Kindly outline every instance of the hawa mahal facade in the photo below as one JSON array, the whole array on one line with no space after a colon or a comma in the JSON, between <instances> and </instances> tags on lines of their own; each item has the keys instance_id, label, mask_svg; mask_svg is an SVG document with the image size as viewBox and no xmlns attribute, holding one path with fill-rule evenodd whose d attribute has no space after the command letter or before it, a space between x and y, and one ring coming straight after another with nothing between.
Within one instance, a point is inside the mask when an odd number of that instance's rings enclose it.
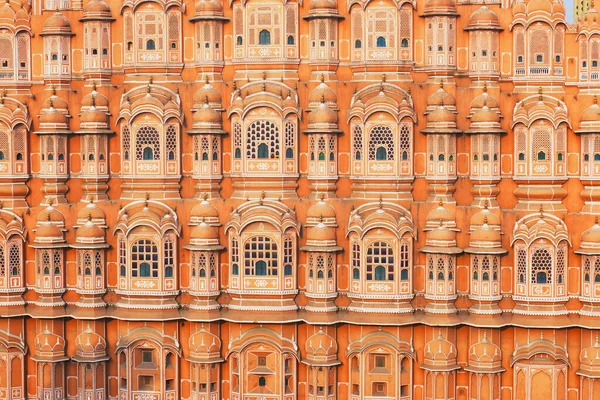
<instances>
[{"instance_id":1,"label":"hawa mahal facade","mask_svg":"<svg viewBox=\"0 0 600 400\"><path fill-rule=\"evenodd\" d=\"M26 400L372 400L439 399L600 400L600 14L593 6L574 24L567 24L562 0L196 0L33 0L5 0L0 11L0 399Z\"/></svg>"}]
</instances>

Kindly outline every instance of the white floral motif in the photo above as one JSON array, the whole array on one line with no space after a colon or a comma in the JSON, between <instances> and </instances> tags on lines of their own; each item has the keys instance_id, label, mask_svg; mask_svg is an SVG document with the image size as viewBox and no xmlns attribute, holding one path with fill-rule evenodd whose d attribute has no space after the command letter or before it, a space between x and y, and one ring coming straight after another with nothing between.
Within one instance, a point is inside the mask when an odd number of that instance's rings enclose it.
<instances>
[{"instance_id":1,"label":"white floral motif","mask_svg":"<svg viewBox=\"0 0 600 400\"><path fill-rule=\"evenodd\" d=\"M380 292L387 292L391 290L391 289L390 285L378 283L379 284L372 284L368 286L370 290Z\"/></svg>"},{"instance_id":2,"label":"white floral motif","mask_svg":"<svg viewBox=\"0 0 600 400\"><path fill-rule=\"evenodd\" d=\"M156 283L147 281L138 281L133 285L136 286L138 288L154 288L156 285Z\"/></svg>"}]
</instances>

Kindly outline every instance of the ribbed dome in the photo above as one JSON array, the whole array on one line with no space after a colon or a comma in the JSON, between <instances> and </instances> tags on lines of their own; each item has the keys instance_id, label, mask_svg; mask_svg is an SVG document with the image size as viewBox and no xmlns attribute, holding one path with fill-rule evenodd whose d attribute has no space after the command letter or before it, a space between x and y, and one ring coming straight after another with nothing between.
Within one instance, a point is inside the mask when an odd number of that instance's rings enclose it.
<instances>
[{"instance_id":1,"label":"ribbed dome","mask_svg":"<svg viewBox=\"0 0 600 400\"><path fill-rule=\"evenodd\" d=\"M439 221L446 222L454 222L455 218L453 213L444 207L441 202L439 205L428 213L426 217L427 221L431 221L435 222Z\"/></svg>"},{"instance_id":2,"label":"ribbed dome","mask_svg":"<svg viewBox=\"0 0 600 400\"><path fill-rule=\"evenodd\" d=\"M445 365L456 364L457 352L455 345L444 338L440 332L437 338L427 343L425 347L424 358L424 363L428 365Z\"/></svg>"},{"instance_id":3,"label":"ribbed dome","mask_svg":"<svg viewBox=\"0 0 600 400\"><path fill-rule=\"evenodd\" d=\"M473 123L500 122L500 115L496 112L492 111L489 107L485 106L479 110L475 112L471 118L471 122Z\"/></svg>"},{"instance_id":4,"label":"ribbed dome","mask_svg":"<svg viewBox=\"0 0 600 400\"><path fill-rule=\"evenodd\" d=\"M65 354L65 340L59 335L53 333L46 327L42 332L35 337L35 342L36 356L49 356L47 357L61 356Z\"/></svg>"},{"instance_id":5,"label":"ribbed dome","mask_svg":"<svg viewBox=\"0 0 600 400\"><path fill-rule=\"evenodd\" d=\"M199 89L194 93L193 100L194 104L204 104L208 98L209 104L217 104L220 106L222 102L222 97L220 92L213 86L207 81L205 85Z\"/></svg>"},{"instance_id":6,"label":"ribbed dome","mask_svg":"<svg viewBox=\"0 0 600 400\"><path fill-rule=\"evenodd\" d=\"M53 93L51 96L44 100L42 104L42 109L47 109L51 108L60 109L68 109L68 103L62 98Z\"/></svg>"},{"instance_id":7,"label":"ribbed dome","mask_svg":"<svg viewBox=\"0 0 600 400\"><path fill-rule=\"evenodd\" d=\"M220 125L222 121L221 114L217 111L210 107L210 106L207 100L204 105L200 109L194 113L193 120L195 123L206 124L216 124Z\"/></svg>"},{"instance_id":8,"label":"ribbed dome","mask_svg":"<svg viewBox=\"0 0 600 400\"><path fill-rule=\"evenodd\" d=\"M527 8L524 2L524 0L517 0L516 4L513 7L513 15L516 16L520 14L526 14L527 10Z\"/></svg>"},{"instance_id":9,"label":"ribbed dome","mask_svg":"<svg viewBox=\"0 0 600 400\"><path fill-rule=\"evenodd\" d=\"M308 358L312 361L323 361L336 360L338 347L337 343L333 337L324 332L321 327L318 332L309 337L305 345L307 358Z\"/></svg>"},{"instance_id":10,"label":"ribbed dome","mask_svg":"<svg viewBox=\"0 0 600 400\"><path fill-rule=\"evenodd\" d=\"M102 94L98 92L94 89L93 91L84 96L81 102L81 107L91 107L93 103L97 107L108 107L108 99Z\"/></svg>"},{"instance_id":11,"label":"ribbed dome","mask_svg":"<svg viewBox=\"0 0 600 400\"><path fill-rule=\"evenodd\" d=\"M197 219L199 222L203 218L218 218L218 212L216 208L206 200L203 200L191 210L191 220Z\"/></svg>"},{"instance_id":12,"label":"ribbed dome","mask_svg":"<svg viewBox=\"0 0 600 400\"><path fill-rule=\"evenodd\" d=\"M491 367L495 364L501 363L502 359L501 352L500 348L496 345L488 340L486 335L482 340L476 343L470 348L469 353L469 364L475 365L479 367Z\"/></svg>"},{"instance_id":13,"label":"ribbed dome","mask_svg":"<svg viewBox=\"0 0 600 400\"><path fill-rule=\"evenodd\" d=\"M431 94L428 98L427 102L428 106L437 106L441 105L448 106L456 106L456 101L454 97L446 91L444 89L441 85L440 88Z\"/></svg>"},{"instance_id":14,"label":"ribbed dome","mask_svg":"<svg viewBox=\"0 0 600 400\"><path fill-rule=\"evenodd\" d=\"M15 13L11 6L9 1L5 1L7 2L3 5L5 6L0 7L0 21L4 20L3 22L11 24L14 22L15 18Z\"/></svg>"},{"instance_id":15,"label":"ribbed dome","mask_svg":"<svg viewBox=\"0 0 600 400\"><path fill-rule=\"evenodd\" d=\"M322 80L321 83L310 92L308 100L309 105L314 104L318 104L323 101L327 104L337 104L337 96L334 90L332 89Z\"/></svg>"},{"instance_id":16,"label":"ribbed dome","mask_svg":"<svg viewBox=\"0 0 600 400\"><path fill-rule=\"evenodd\" d=\"M322 223L320 223L313 227L308 228L307 241L335 241L336 239L335 229Z\"/></svg>"},{"instance_id":17,"label":"ribbed dome","mask_svg":"<svg viewBox=\"0 0 600 400\"><path fill-rule=\"evenodd\" d=\"M591 227L583 232L581 236L581 248L596 248L600 247L600 226L596 220L595 224Z\"/></svg>"},{"instance_id":18,"label":"ribbed dome","mask_svg":"<svg viewBox=\"0 0 600 400\"><path fill-rule=\"evenodd\" d=\"M104 338L98 334L93 331L89 326L81 333L77 336L76 341L76 348L77 356L83 358L92 359L98 357L102 357L106 356L106 342Z\"/></svg>"},{"instance_id":19,"label":"ribbed dome","mask_svg":"<svg viewBox=\"0 0 600 400\"><path fill-rule=\"evenodd\" d=\"M40 116L40 123L53 124L67 124L67 117L63 113L53 107L44 112Z\"/></svg>"},{"instance_id":20,"label":"ribbed dome","mask_svg":"<svg viewBox=\"0 0 600 400\"><path fill-rule=\"evenodd\" d=\"M102 0L92 0L85 4L83 9L84 11L82 21L97 20L113 20L109 4Z\"/></svg>"},{"instance_id":21,"label":"ribbed dome","mask_svg":"<svg viewBox=\"0 0 600 400\"><path fill-rule=\"evenodd\" d=\"M80 116L80 123L107 123L107 114L103 111L100 110L94 106L92 106L87 109L83 111Z\"/></svg>"},{"instance_id":22,"label":"ribbed dome","mask_svg":"<svg viewBox=\"0 0 600 400\"><path fill-rule=\"evenodd\" d=\"M63 237L61 231L56 225L49 222L47 222L40 225L36 228L36 233L35 242L41 242L45 243L52 242L57 242L62 241Z\"/></svg>"},{"instance_id":23,"label":"ribbed dome","mask_svg":"<svg viewBox=\"0 0 600 400\"><path fill-rule=\"evenodd\" d=\"M49 206L37 214L37 223L49 221L60 226L64 226L65 220L63 214L56 209L52 206Z\"/></svg>"},{"instance_id":24,"label":"ribbed dome","mask_svg":"<svg viewBox=\"0 0 600 400\"><path fill-rule=\"evenodd\" d=\"M596 103L594 103L584 110L580 117L580 122L599 122L600 120L600 106Z\"/></svg>"},{"instance_id":25,"label":"ribbed dome","mask_svg":"<svg viewBox=\"0 0 600 400\"><path fill-rule=\"evenodd\" d=\"M471 234L471 245L475 242L491 243L496 244L501 243L501 234L499 230L493 229L489 224L484 224L474 230Z\"/></svg>"},{"instance_id":26,"label":"ribbed dome","mask_svg":"<svg viewBox=\"0 0 600 400\"><path fill-rule=\"evenodd\" d=\"M309 113L308 118L308 125L317 127L321 125L335 125L337 128L338 118L337 112L332 109L326 105L323 100L316 109Z\"/></svg>"},{"instance_id":27,"label":"ribbed dome","mask_svg":"<svg viewBox=\"0 0 600 400\"><path fill-rule=\"evenodd\" d=\"M221 345L221 340L215 335L208 331L202 326L200 330L196 331L193 335L190 336L189 341L190 358L199 361L204 361L219 360L221 357L220 353Z\"/></svg>"},{"instance_id":28,"label":"ribbed dome","mask_svg":"<svg viewBox=\"0 0 600 400\"><path fill-rule=\"evenodd\" d=\"M456 115L445 107L440 105L432 112L427 115L427 119L428 123L452 123L456 122Z\"/></svg>"},{"instance_id":29,"label":"ribbed dome","mask_svg":"<svg viewBox=\"0 0 600 400\"><path fill-rule=\"evenodd\" d=\"M78 212L78 220L87 220L91 217L92 221L103 220L105 219L105 215L103 211L93 202L89 202L85 207L81 208Z\"/></svg>"},{"instance_id":30,"label":"ribbed dome","mask_svg":"<svg viewBox=\"0 0 600 400\"><path fill-rule=\"evenodd\" d=\"M456 6L454 0L426 0L423 14L424 16L447 15L456 15Z\"/></svg>"},{"instance_id":31,"label":"ribbed dome","mask_svg":"<svg viewBox=\"0 0 600 400\"><path fill-rule=\"evenodd\" d=\"M85 225L77 229L77 241L87 242L91 242L104 241L104 230L102 229L91 221L91 215Z\"/></svg>"},{"instance_id":32,"label":"ribbed dome","mask_svg":"<svg viewBox=\"0 0 600 400\"><path fill-rule=\"evenodd\" d=\"M43 27L42 34L47 35L58 35L71 34L72 32L70 23L68 18L64 15L57 11L50 17L46 20Z\"/></svg>"},{"instance_id":33,"label":"ribbed dome","mask_svg":"<svg viewBox=\"0 0 600 400\"><path fill-rule=\"evenodd\" d=\"M196 240L211 240L218 239L219 236L216 228L211 226L204 222L202 222L193 228L190 234L190 238Z\"/></svg>"},{"instance_id":34,"label":"ribbed dome","mask_svg":"<svg viewBox=\"0 0 600 400\"><path fill-rule=\"evenodd\" d=\"M312 0L310 4L310 11L315 11L319 10L326 11L337 11L337 5L335 0Z\"/></svg>"},{"instance_id":35,"label":"ribbed dome","mask_svg":"<svg viewBox=\"0 0 600 400\"><path fill-rule=\"evenodd\" d=\"M553 10L553 4L551 0L532 0L528 3L527 8L527 10L528 14L534 12L545 12L551 14L552 14Z\"/></svg>"},{"instance_id":36,"label":"ribbed dome","mask_svg":"<svg viewBox=\"0 0 600 400\"><path fill-rule=\"evenodd\" d=\"M471 217L470 221L470 225L479 226L485 223L495 226L500 226L500 219L497 214L492 212L486 207L482 210L476 213Z\"/></svg>"},{"instance_id":37,"label":"ribbed dome","mask_svg":"<svg viewBox=\"0 0 600 400\"><path fill-rule=\"evenodd\" d=\"M195 4L195 11L196 15L223 15L223 7L220 1L216 0L198 0Z\"/></svg>"},{"instance_id":38,"label":"ribbed dome","mask_svg":"<svg viewBox=\"0 0 600 400\"><path fill-rule=\"evenodd\" d=\"M469 21L469 27L472 28L479 27L486 28L494 28L499 27L499 19L496 13L485 5L483 5L472 14Z\"/></svg>"},{"instance_id":39,"label":"ribbed dome","mask_svg":"<svg viewBox=\"0 0 600 400\"><path fill-rule=\"evenodd\" d=\"M335 218L336 216L335 209L324 201L321 200L315 204L310 207L307 212L307 219L310 218L318 219L321 218L325 219L330 218Z\"/></svg>"},{"instance_id":40,"label":"ribbed dome","mask_svg":"<svg viewBox=\"0 0 600 400\"><path fill-rule=\"evenodd\" d=\"M447 242L448 244L453 243L455 246L456 233L448 228L442 224L436 229L433 229L427 232L427 243L432 242L431 245L434 245L434 244L434 242L438 242L435 245L439 246L441 243Z\"/></svg>"}]
</instances>

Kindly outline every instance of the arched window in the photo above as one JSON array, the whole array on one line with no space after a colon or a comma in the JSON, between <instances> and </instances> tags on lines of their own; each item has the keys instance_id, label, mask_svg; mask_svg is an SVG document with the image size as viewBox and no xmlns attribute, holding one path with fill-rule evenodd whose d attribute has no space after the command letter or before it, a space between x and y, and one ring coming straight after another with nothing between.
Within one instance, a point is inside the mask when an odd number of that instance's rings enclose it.
<instances>
[{"instance_id":1,"label":"arched window","mask_svg":"<svg viewBox=\"0 0 600 400\"><path fill-rule=\"evenodd\" d=\"M143 150L143 160L153 160L153 151L151 147L145 147Z\"/></svg>"},{"instance_id":2,"label":"arched window","mask_svg":"<svg viewBox=\"0 0 600 400\"><path fill-rule=\"evenodd\" d=\"M146 50L156 50L156 45L154 40L150 39L146 41Z\"/></svg>"},{"instance_id":3,"label":"arched window","mask_svg":"<svg viewBox=\"0 0 600 400\"><path fill-rule=\"evenodd\" d=\"M264 29L260 31L259 36L259 44L262 45L270 45L271 43L271 33L266 29Z\"/></svg>"},{"instance_id":4,"label":"arched window","mask_svg":"<svg viewBox=\"0 0 600 400\"><path fill-rule=\"evenodd\" d=\"M386 41L385 37L379 36L378 38L377 36L376 46L380 48L382 47L386 47Z\"/></svg>"},{"instance_id":5,"label":"arched window","mask_svg":"<svg viewBox=\"0 0 600 400\"><path fill-rule=\"evenodd\" d=\"M259 261L257 261L255 265L255 275L258 276L266 276L267 274L267 263L261 260Z\"/></svg>"},{"instance_id":6,"label":"arched window","mask_svg":"<svg viewBox=\"0 0 600 400\"><path fill-rule=\"evenodd\" d=\"M409 44L408 40L405 38L403 39L402 39L401 43L401 47L404 48L408 48Z\"/></svg>"},{"instance_id":7,"label":"arched window","mask_svg":"<svg viewBox=\"0 0 600 400\"><path fill-rule=\"evenodd\" d=\"M386 280L386 271L385 267L381 266L377 266L375 269L375 280L378 281L382 281Z\"/></svg>"},{"instance_id":8,"label":"arched window","mask_svg":"<svg viewBox=\"0 0 600 400\"><path fill-rule=\"evenodd\" d=\"M538 248L533 251L531 258L531 271L532 275L531 277L532 283L539 284L543 284L552 283L552 262L553 262L551 253L547 250L543 248Z\"/></svg>"},{"instance_id":9,"label":"arched window","mask_svg":"<svg viewBox=\"0 0 600 400\"><path fill-rule=\"evenodd\" d=\"M264 377L259 377L258 383L260 387L265 387L266 385L266 378Z\"/></svg>"},{"instance_id":10,"label":"arched window","mask_svg":"<svg viewBox=\"0 0 600 400\"><path fill-rule=\"evenodd\" d=\"M362 41L358 39L356 40L355 41L355 48L357 49L361 49L362 47Z\"/></svg>"}]
</instances>

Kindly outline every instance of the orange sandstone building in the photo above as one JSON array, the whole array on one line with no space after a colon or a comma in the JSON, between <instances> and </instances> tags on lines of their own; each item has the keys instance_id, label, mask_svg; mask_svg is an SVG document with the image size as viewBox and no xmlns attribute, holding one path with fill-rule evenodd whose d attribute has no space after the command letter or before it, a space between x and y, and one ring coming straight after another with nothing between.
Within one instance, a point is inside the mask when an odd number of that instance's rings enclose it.
<instances>
[{"instance_id":1,"label":"orange sandstone building","mask_svg":"<svg viewBox=\"0 0 600 400\"><path fill-rule=\"evenodd\" d=\"M6 0L0 13L0 399L161 400L201 400L600 399L600 88L600 14L592 7L574 24L567 24L562 0L235 0L110 0Z\"/></svg>"}]
</instances>

